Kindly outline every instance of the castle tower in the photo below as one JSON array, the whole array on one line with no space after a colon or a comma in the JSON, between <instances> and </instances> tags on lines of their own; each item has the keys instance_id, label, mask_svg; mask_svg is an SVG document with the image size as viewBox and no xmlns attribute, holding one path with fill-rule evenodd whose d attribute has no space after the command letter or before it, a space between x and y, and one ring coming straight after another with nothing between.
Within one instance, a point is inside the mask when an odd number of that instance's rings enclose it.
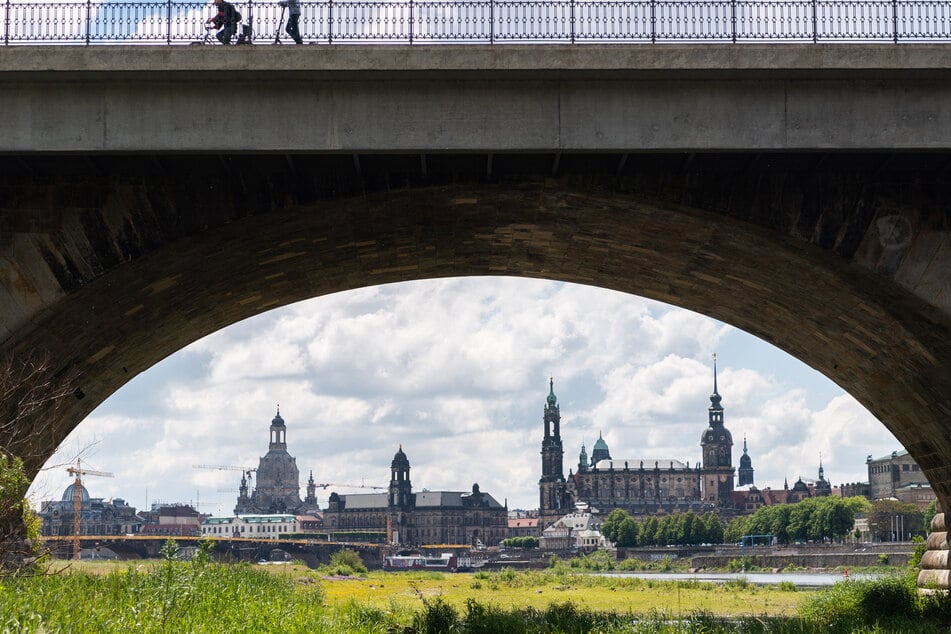
<instances>
[{"instance_id":1,"label":"castle tower","mask_svg":"<svg viewBox=\"0 0 951 634\"><path fill-rule=\"evenodd\" d=\"M560 434L560 409L557 403L557 398L553 391L553 378L550 378L550 390L544 410L544 434L541 451L542 459L542 474L539 482L540 492L539 514L541 519L540 528L545 528L567 512L566 483L563 472L563 446Z\"/></svg>"},{"instance_id":2,"label":"castle tower","mask_svg":"<svg viewBox=\"0 0 951 634\"><path fill-rule=\"evenodd\" d=\"M738 471L738 486L750 485L754 485L754 474L750 458L747 451L747 443L745 435L744 437L743 454L740 459L740 465Z\"/></svg>"},{"instance_id":3,"label":"castle tower","mask_svg":"<svg viewBox=\"0 0 951 634\"><path fill-rule=\"evenodd\" d=\"M724 427L722 400L717 387L716 355L714 353L714 386L713 393L710 397L711 405L708 409L708 427L701 436L701 443L703 460L701 474L703 500L721 506L732 504L732 494L734 487L734 469L732 465L732 434Z\"/></svg>"}]
</instances>

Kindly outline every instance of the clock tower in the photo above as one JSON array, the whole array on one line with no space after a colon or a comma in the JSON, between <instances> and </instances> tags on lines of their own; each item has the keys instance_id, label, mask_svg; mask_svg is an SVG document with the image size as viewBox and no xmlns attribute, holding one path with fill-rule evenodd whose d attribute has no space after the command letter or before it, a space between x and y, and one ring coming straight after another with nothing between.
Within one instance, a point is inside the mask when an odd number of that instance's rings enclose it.
<instances>
[{"instance_id":1,"label":"clock tower","mask_svg":"<svg viewBox=\"0 0 951 634\"><path fill-rule=\"evenodd\" d=\"M721 506L732 505L732 493L734 489L734 468L732 464L732 435L724 426L721 399L717 387L716 355L714 353L714 386L713 393L710 397L711 404L708 410L708 426L701 436L702 458L701 483L703 501Z\"/></svg>"}]
</instances>

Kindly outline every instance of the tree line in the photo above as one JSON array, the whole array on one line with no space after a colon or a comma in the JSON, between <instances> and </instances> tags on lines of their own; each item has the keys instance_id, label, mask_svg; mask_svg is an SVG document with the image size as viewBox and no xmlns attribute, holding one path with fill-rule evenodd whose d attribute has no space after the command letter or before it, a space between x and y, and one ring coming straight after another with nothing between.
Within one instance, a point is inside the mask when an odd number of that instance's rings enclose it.
<instances>
[{"instance_id":1,"label":"tree line","mask_svg":"<svg viewBox=\"0 0 951 634\"><path fill-rule=\"evenodd\" d=\"M852 532L856 513L868 512L872 505L864 497L830 497L807 498L795 504L783 504L761 507L751 515L734 518L727 527L724 536L725 542L739 542L744 535L772 535L781 545L797 541L813 541L818 542L840 540Z\"/></svg>"},{"instance_id":2,"label":"tree line","mask_svg":"<svg viewBox=\"0 0 951 634\"><path fill-rule=\"evenodd\" d=\"M659 517L651 517L639 522L622 509L616 509L609 514L600 528L600 533L618 547L651 546L675 544L680 545L711 543L723 543L724 527L720 519L713 513L698 515L692 511Z\"/></svg>"}]
</instances>

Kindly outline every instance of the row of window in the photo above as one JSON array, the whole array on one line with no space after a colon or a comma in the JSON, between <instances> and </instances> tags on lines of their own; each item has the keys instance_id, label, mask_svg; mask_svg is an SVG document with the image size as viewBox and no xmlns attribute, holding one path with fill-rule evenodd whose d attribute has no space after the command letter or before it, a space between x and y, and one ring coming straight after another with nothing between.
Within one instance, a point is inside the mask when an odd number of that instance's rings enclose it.
<instances>
[{"instance_id":1,"label":"row of window","mask_svg":"<svg viewBox=\"0 0 951 634\"><path fill-rule=\"evenodd\" d=\"M869 466L869 473L872 474L891 473L893 465L885 464L885 465ZM906 463L901 465L901 471L906 472L919 472L920 470L919 466L915 463L910 464ZM893 466L897 469L898 465Z\"/></svg>"}]
</instances>

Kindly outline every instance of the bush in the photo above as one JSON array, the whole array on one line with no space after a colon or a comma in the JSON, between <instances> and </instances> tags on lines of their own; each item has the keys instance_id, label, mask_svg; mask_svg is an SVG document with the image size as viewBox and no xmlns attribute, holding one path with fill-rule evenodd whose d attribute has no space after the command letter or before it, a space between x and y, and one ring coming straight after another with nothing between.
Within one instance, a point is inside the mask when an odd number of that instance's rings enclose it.
<instances>
[{"instance_id":1,"label":"bush","mask_svg":"<svg viewBox=\"0 0 951 634\"><path fill-rule=\"evenodd\" d=\"M446 634L457 630L459 626L458 613L454 607L438 597L433 600L423 599L423 610L415 614L413 620L414 631L424 634Z\"/></svg>"},{"instance_id":2,"label":"bush","mask_svg":"<svg viewBox=\"0 0 951 634\"><path fill-rule=\"evenodd\" d=\"M850 632L866 626L899 620L913 621L921 615L916 600L917 590L911 577L886 577L869 581L846 581L837 583L829 588L818 592L801 606L800 615L820 628L834 632Z\"/></svg>"},{"instance_id":3,"label":"bush","mask_svg":"<svg viewBox=\"0 0 951 634\"><path fill-rule=\"evenodd\" d=\"M365 574L368 570L357 552L346 549L341 549L332 554L330 560L330 568L336 571L335 573L344 576L350 576L356 573Z\"/></svg>"}]
</instances>

